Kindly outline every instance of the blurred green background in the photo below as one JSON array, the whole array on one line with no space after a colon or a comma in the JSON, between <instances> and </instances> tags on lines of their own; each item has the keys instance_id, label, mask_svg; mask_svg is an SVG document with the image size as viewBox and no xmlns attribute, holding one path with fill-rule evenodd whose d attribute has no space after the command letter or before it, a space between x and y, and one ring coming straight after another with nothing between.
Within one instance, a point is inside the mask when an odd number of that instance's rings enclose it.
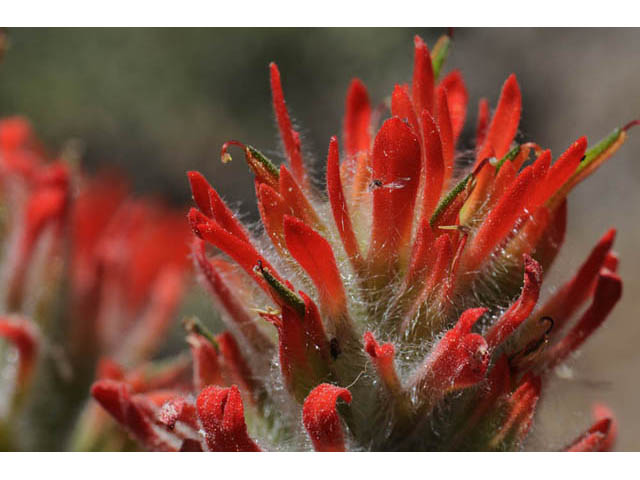
<instances>
[{"instance_id":1,"label":"blurred green background","mask_svg":"<svg viewBox=\"0 0 640 480\"><path fill-rule=\"evenodd\" d=\"M307 157L320 173L330 135L340 134L345 90L353 75L365 81L374 104L387 98L394 84L410 82L412 63L412 36L419 32L431 46L446 29L282 29L269 28L217 29L10 29L10 48L0 68L0 115L23 114L30 118L40 136L52 152L60 151L70 139L81 140L85 147L83 162L89 170L114 166L130 176L135 192L158 194L181 206L189 202L185 170L200 169L232 205L241 207L251 220L256 218L252 178L242 160L223 166L218 158L220 145L231 138L249 142L275 158L282 159L270 102L267 65L274 59L281 69L288 106L301 133ZM534 141L558 154L574 140L585 133L593 143L616 127L640 116L640 29L455 29L454 47L445 68L461 68L471 97L464 147L469 148L478 97L487 96L494 105L507 74L515 71L523 91L521 138ZM551 377L530 443L532 449L558 449L589 424L588 411L593 401L602 400L614 407L620 422L619 450L640 450L640 390L637 373L640 369L640 252L640 131L632 131L630 140L607 166L578 188L571 197L568 239L546 287L550 288L569 277L600 235L612 224L620 229L617 244L625 287L623 299L606 324L562 373Z\"/></svg>"}]
</instances>

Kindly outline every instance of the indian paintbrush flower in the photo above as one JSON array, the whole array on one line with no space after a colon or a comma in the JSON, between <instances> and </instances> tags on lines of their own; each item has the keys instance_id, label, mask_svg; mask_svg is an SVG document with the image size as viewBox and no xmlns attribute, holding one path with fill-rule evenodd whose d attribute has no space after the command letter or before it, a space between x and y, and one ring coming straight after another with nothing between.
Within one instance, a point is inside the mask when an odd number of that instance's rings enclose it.
<instances>
[{"instance_id":1,"label":"indian paintbrush flower","mask_svg":"<svg viewBox=\"0 0 640 480\"><path fill-rule=\"evenodd\" d=\"M460 71L442 74L450 39L444 36L430 52L425 43L416 36L412 85L396 85L390 99L390 116L379 126L364 83L354 79L347 92L342 151L336 137L330 139L326 167L326 194L316 189L305 164L300 135L290 120L277 65L269 65L273 106L287 161L278 166L255 147L233 140L222 147L222 161L229 162L231 146L240 148L255 179L255 188L264 234L247 229L200 173L187 173L196 206L187 215L194 234L192 256L198 276L218 306L228 330L215 336L194 318L186 323L195 368L192 389L136 393L125 381L103 380L93 384L92 395L144 446L150 449L234 451L279 450L516 450L523 447L550 370L565 360L600 326L621 296L622 286L612 248L615 230L605 233L576 274L547 300L540 299L543 280L565 238L568 193L620 148L632 123L590 147L583 136L553 162L551 152L531 142L521 143L516 139L521 113L521 91L514 74L506 80L492 116L486 99L479 102L473 161L466 161L456 150L467 115L467 91ZM612 448L616 428L612 413L599 406L595 424L566 450L602 450Z\"/></svg>"}]
</instances>

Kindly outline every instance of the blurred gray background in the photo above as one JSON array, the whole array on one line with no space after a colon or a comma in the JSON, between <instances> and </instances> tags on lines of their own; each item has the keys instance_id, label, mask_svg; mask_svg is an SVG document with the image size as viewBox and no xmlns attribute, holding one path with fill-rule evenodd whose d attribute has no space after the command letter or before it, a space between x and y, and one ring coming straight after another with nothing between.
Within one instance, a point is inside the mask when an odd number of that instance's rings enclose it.
<instances>
[{"instance_id":1,"label":"blurred gray background","mask_svg":"<svg viewBox=\"0 0 640 480\"><path fill-rule=\"evenodd\" d=\"M0 116L21 113L29 117L45 144L55 153L70 139L80 139L86 147L83 162L89 170L115 166L129 175L136 192L160 194L180 206L189 202L185 170L200 169L230 202L256 219L252 178L237 152L237 161L222 166L218 156L221 143L232 138L248 142L277 158L281 158L268 90L268 63L274 59L279 65L290 110L303 135L304 148L320 172L330 136L340 133L345 91L352 76L359 76L366 84L374 104L388 96L394 84L411 80L413 34L420 33L431 47L444 29L248 29L10 29L10 48L0 68ZM515 71L523 91L522 138L534 141L558 154L583 133L592 143L624 123L640 116L640 29L456 29L453 48L445 69L461 68L471 97L466 134L462 141L470 142L478 98L483 94L494 105L505 77ZM547 283L547 288L569 277L602 233L612 225L620 230L615 247L621 258L621 274L625 283L623 299L601 331L590 340L562 377L553 377L545 393L529 448L558 449L590 424L589 407L596 399L606 402L616 411L620 423L619 450L640 450L640 302L640 217L640 127L613 160L571 194L568 239Z\"/></svg>"}]
</instances>

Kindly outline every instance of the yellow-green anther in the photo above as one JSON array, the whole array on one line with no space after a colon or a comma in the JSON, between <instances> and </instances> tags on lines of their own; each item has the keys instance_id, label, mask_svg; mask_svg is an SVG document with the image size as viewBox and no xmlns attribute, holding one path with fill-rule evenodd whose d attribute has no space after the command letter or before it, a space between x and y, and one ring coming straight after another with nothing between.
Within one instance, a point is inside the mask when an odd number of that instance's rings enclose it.
<instances>
[{"instance_id":1,"label":"yellow-green anther","mask_svg":"<svg viewBox=\"0 0 640 480\"><path fill-rule=\"evenodd\" d=\"M269 159L257 149L247 144L246 150L251 157L255 159L267 170L269 174L274 176L277 179L279 179L279 170L273 163L270 159Z\"/></svg>"},{"instance_id":2,"label":"yellow-green anther","mask_svg":"<svg viewBox=\"0 0 640 480\"><path fill-rule=\"evenodd\" d=\"M577 175L586 168L595 160L618 140L622 131L620 128L616 128L612 133L586 152L585 157L580 163L574 174L575 177Z\"/></svg>"},{"instance_id":3,"label":"yellow-green anther","mask_svg":"<svg viewBox=\"0 0 640 480\"><path fill-rule=\"evenodd\" d=\"M198 318L194 317L188 317L182 320L183 326L187 332L197 334L203 337L211 343L218 352L219 346L214 336L211 332Z\"/></svg>"},{"instance_id":4,"label":"yellow-green anther","mask_svg":"<svg viewBox=\"0 0 640 480\"><path fill-rule=\"evenodd\" d=\"M431 217L429 222L432 227L436 223L440 216L444 211L451 203L466 187L469 181L473 176L472 174L468 174L465 178L458 183L439 203Z\"/></svg>"},{"instance_id":5,"label":"yellow-green anther","mask_svg":"<svg viewBox=\"0 0 640 480\"><path fill-rule=\"evenodd\" d=\"M298 295L283 284L270 273L268 269L264 268L259 263L257 270L269 285L284 302L298 313L300 317L304 317L306 309L305 303Z\"/></svg>"},{"instance_id":6,"label":"yellow-green anther","mask_svg":"<svg viewBox=\"0 0 640 480\"><path fill-rule=\"evenodd\" d=\"M513 161L520 152L521 147L522 146L518 145L505 154L503 158L496 164L495 169L495 174L497 175L502 165L507 161Z\"/></svg>"}]
</instances>

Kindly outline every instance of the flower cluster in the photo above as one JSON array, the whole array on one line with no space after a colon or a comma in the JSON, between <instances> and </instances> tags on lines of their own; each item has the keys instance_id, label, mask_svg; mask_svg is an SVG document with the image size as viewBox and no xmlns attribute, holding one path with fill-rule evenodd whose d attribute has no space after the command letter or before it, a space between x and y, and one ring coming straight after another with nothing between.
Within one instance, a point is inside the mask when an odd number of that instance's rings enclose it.
<instances>
[{"instance_id":1,"label":"flower cluster","mask_svg":"<svg viewBox=\"0 0 640 480\"><path fill-rule=\"evenodd\" d=\"M315 186L304 163L301 139L289 116L277 65L269 65L273 104L287 162L277 166L256 148L233 140L222 147L222 161L229 162L232 145L241 148L255 179L255 188L264 234L248 230L199 172L188 173L195 205L187 217L195 236L191 253L199 277L220 310L229 330L214 336L196 318L186 322L193 361L193 385L141 393L124 379L104 379L93 384L92 396L143 445L148 449L233 451L282 450L515 450L523 447L549 370L565 361L601 325L621 296L622 288L612 247L616 231L606 232L573 277L546 300L540 300L541 284L564 240L567 218L567 194L622 146L630 123L589 148L583 136L552 162L551 151L516 139L521 112L521 91L514 75L506 79L492 115L487 100L480 100L473 152L456 150L467 115L467 91L460 71L441 74L450 41L445 35L430 52L423 40L416 36L412 85L396 85L390 99L390 117L381 122L383 109L373 109L363 82L354 79L347 92L342 151L335 136L330 140L326 166L326 195ZM616 428L612 413L602 406L595 409L596 423L566 450L605 450L612 447Z\"/></svg>"},{"instance_id":2,"label":"flower cluster","mask_svg":"<svg viewBox=\"0 0 640 480\"><path fill-rule=\"evenodd\" d=\"M0 260L0 357L0 449L60 448L61 441L72 429L75 417L85 401L96 363L100 361L99 376L107 364L115 362L129 369L143 381L145 368L139 364L148 360L163 342L181 298L186 275L189 231L181 213L171 211L154 201L131 198L123 181L112 175L101 175L91 178L74 169L71 150L53 161L36 139L29 124L22 118L14 117L0 121L0 188L2 256ZM93 403L76 428L76 448L94 448L111 420ZM22 437L25 429L45 436L41 429L52 421L58 430L53 445ZM46 423L37 418L39 408L55 418ZM42 388L46 390L45 405L38 405ZM189 366L188 360L180 359L182 371ZM55 388L42 386L54 381Z\"/></svg>"}]
</instances>

